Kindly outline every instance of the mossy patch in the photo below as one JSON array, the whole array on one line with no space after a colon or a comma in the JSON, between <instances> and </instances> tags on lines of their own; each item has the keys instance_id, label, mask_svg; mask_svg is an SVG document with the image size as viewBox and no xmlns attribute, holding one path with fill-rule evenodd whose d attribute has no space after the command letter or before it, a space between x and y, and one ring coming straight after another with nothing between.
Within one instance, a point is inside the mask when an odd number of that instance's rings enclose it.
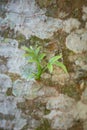
<instances>
[{"instance_id":1,"label":"mossy patch","mask_svg":"<svg viewBox=\"0 0 87 130\"><path fill-rule=\"evenodd\" d=\"M8 2L8 0L0 0L0 17L5 18L6 14L6 8L5 7Z\"/></svg>"},{"instance_id":2,"label":"mossy patch","mask_svg":"<svg viewBox=\"0 0 87 130\"><path fill-rule=\"evenodd\" d=\"M47 119L43 119L40 126L34 130L52 130L51 127L50 123Z\"/></svg>"},{"instance_id":3,"label":"mossy patch","mask_svg":"<svg viewBox=\"0 0 87 130\"><path fill-rule=\"evenodd\" d=\"M67 130L84 130L83 126L83 122L79 120L77 121L76 121L74 125L70 128Z\"/></svg>"},{"instance_id":4,"label":"mossy patch","mask_svg":"<svg viewBox=\"0 0 87 130\"><path fill-rule=\"evenodd\" d=\"M14 120L15 116L13 115L8 114L4 114L0 113L0 121L1 119L6 120ZM1 130L1 129L0 128L0 130Z\"/></svg>"},{"instance_id":5,"label":"mossy patch","mask_svg":"<svg viewBox=\"0 0 87 130\"><path fill-rule=\"evenodd\" d=\"M0 63L6 65L7 63L8 58L3 56L0 56Z\"/></svg>"},{"instance_id":6,"label":"mossy patch","mask_svg":"<svg viewBox=\"0 0 87 130\"><path fill-rule=\"evenodd\" d=\"M60 17L60 12L62 12L68 15L65 15L64 19L70 17L72 17L77 18L81 20L82 16L82 8L84 4L86 6L87 5L87 1L85 0L77 0L79 1L73 0L74 1L70 0L61 0L63 1L59 0L43 0L45 1L40 0L36 0L36 2L39 6L41 8L46 8L47 9L46 14L48 16L56 18Z\"/></svg>"},{"instance_id":7,"label":"mossy patch","mask_svg":"<svg viewBox=\"0 0 87 130\"><path fill-rule=\"evenodd\" d=\"M12 92L12 88L8 88L6 92L7 97L8 96L12 96L13 95Z\"/></svg>"},{"instance_id":8,"label":"mossy patch","mask_svg":"<svg viewBox=\"0 0 87 130\"><path fill-rule=\"evenodd\" d=\"M21 78L20 75L19 75L15 73L7 72L8 73L4 73L7 74L11 79L13 83L14 81Z\"/></svg>"},{"instance_id":9,"label":"mossy patch","mask_svg":"<svg viewBox=\"0 0 87 130\"><path fill-rule=\"evenodd\" d=\"M17 33L15 39L20 43L26 41L26 37L22 34L21 33Z\"/></svg>"},{"instance_id":10,"label":"mossy patch","mask_svg":"<svg viewBox=\"0 0 87 130\"><path fill-rule=\"evenodd\" d=\"M44 113L46 115L48 115L50 112L51 111L45 108Z\"/></svg>"},{"instance_id":11,"label":"mossy patch","mask_svg":"<svg viewBox=\"0 0 87 130\"><path fill-rule=\"evenodd\" d=\"M12 38L10 39L15 38L15 34L16 36L14 29L10 29L10 27L7 28L2 30L1 33L1 37L8 38Z\"/></svg>"},{"instance_id":12,"label":"mossy patch","mask_svg":"<svg viewBox=\"0 0 87 130\"><path fill-rule=\"evenodd\" d=\"M35 36L31 36L31 38L29 40L31 45L35 45L39 46L41 45L44 46L42 45L50 41L50 39L40 39L39 37Z\"/></svg>"},{"instance_id":13,"label":"mossy patch","mask_svg":"<svg viewBox=\"0 0 87 130\"><path fill-rule=\"evenodd\" d=\"M21 35L15 38L18 40L19 44L19 49L21 46L25 46L29 47L30 45L34 47L35 46L42 46L46 43L50 41L50 39L40 39L40 38L36 36L32 36L28 39L22 38L25 37Z\"/></svg>"},{"instance_id":14,"label":"mossy patch","mask_svg":"<svg viewBox=\"0 0 87 130\"><path fill-rule=\"evenodd\" d=\"M81 95L80 91L78 91L78 89L76 85L74 84L72 85L67 85L61 88L61 92L64 94L68 95L68 96L73 98L78 101L79 99L80 101Z\"/></svg>"}]
</instances>

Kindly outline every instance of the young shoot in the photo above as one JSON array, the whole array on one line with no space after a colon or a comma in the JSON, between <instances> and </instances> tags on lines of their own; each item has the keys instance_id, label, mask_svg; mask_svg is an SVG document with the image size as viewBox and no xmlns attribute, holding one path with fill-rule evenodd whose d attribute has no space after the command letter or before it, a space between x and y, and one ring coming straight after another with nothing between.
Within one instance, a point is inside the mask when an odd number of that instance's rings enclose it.
<instances>
[{"instance_id":1,"label":"young shoot","mask_svg":"<svg viewBox=\"0 0 87 130\"><path fill-rule=\"evenodd\" d=\"M45 53L41 53L40 50L42 48L38 47L34 49L31 45L30 48L23 46L25 47L22 47L25 52L24 57L29 57L28 60L29 63L35 63L36 65L37 72L30 74L29 73L29 77L34 78L39 80L40 79L42 74L46 71L48 70L50 74L51 73L52 75L53 69L53 65L55 65L61 68L67 73L67 70L65 66L62 62L58 61L58 60L62 58L62 55L58 55L51 58L49 59L51 60L47 60L49 61L44 64L46 65L43 64L45 60L44 57L45 59L46 55Z\"/></svg>"}]
</instances>

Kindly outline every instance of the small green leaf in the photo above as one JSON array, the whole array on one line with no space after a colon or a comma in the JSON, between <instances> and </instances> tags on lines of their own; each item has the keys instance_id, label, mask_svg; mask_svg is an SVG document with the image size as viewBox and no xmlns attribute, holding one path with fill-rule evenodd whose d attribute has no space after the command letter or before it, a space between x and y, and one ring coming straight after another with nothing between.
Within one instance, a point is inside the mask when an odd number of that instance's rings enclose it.
<instances>
[{"instance_id":1,"label":"small green leaf","mask_svg":"<svg viewBox=\"0 0 87 130\"><path fill-rule=\"evenodd\" d=\"M29 57L30 56L29 53L25 53L24 55L23 53L23 57Z\"/></svg>"},{"instance_id":2,"label":"small green leaf","mask_svg":"<svg viewBox=\"0 0 87 130\"><path fill-rule=\"evenodd\" d=\"M66 72L67 72L67 70L64 64L60 62L57 61L61 58L62 58L62 55L55 56L51 58L48 62L48 64L45 60L45 62L41 62L44 61L44 57L47 56L43 53L40 53L40 47L34 48L31 46L29 48L24 46L25 47L22 47L24 51L25 49L26 53L25 52L24 57L27 57L27 61L30 63L35 63L37 68L37 72L33 73L34 72L30 73L28 74L30 74L29 77L30 78L40 79L41 78L41 74L47 70L48 69L51 74L53 71L53 64L54 64L60 67ZM44 63L46 64L41 64Z\"/></svg>"},{"instance_id":3,"label":"small green leaf","mask_svg":"<svg viewBox=\"0 0 87 130\"><path fill-rule=\"evenodd\" d=\"M43 53L39 55L39 61L41 61L46 55Z\"/></svg>"},{"instance_id":4,"label":"small green leaf","mask_svg":"<svg viewBox=\"0 0 87 130\"><path fill-rule=\"evenodd\" d=\"M52 65L53 64L59 59L62 58L62 55L60 55L52 57L49 61Z\"/></svg>"},{"instance_id":5,"label":"small green leaf","mask_svg":"<svg viewBox=\"0 0 87 130\"><path fill-rule=\"evenodd\" d=\"M56 61L55 64L56 65L61 68L67 73L68 73L68 72L65 65L63 63Z\"/></svg>"},{"instance_id":6,"label":"small green leaf","mask_svg":"<svg viewBox=\"0 0 87 130\"><path fill-rule=\"evenodd\" d=\"M34 59L30 59L29 58L28 62L32 63L36 61Z\"/></svg>"},{"instance_id":7,"label":"small green leaf","mask_svg":"<svg viewBox=\"0 0 87 130\"><path fill-rule=\"evenodd\" d=\"M54 72L53 71L53 65L49 63L48 62L47 67L50 73Z\"/></svg>"},{"instance_id":8,"label":"small green leaf","mask_svg":"<svg viewBox=\"0 0 87 130\"><path fill-rule=\"evenodd\" d=\"M28 79L34 78L34 74L33 73L28 75Z\"/></svg>"},{"instance_id":9,"label":"small green leaf","mask_svg":"<svg viewBox=\"0 0 87 130\"><path fill-rule=\"evenodd\" d=\"M33 50L33 48L34 47L30 46L30 49Z\"/></svg>"},{"instance_id":10,"label":"small green leaf","mask_svg":"<svg viewBox=\"0 0 87 130\"><path fill-rule=\"evenodd\" d=\"M35 51L35 52L37 56L40 51L40 47L38 47Z\"/></svg>"}]
</instances>

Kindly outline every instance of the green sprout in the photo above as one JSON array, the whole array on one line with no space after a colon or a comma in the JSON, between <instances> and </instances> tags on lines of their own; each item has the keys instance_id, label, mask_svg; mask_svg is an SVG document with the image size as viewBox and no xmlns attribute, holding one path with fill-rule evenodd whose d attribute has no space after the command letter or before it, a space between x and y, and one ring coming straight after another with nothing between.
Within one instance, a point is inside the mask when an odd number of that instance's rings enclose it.
<instances>
[{"instance_id":1,"label":"green sprout","mask_svg":"<svg viewBox=\"0 0 87 130\"><path fill-rule=\"evenodd\" d=\"M55 65L61 68L67 73L67 70L65 66L62 62L58 61L58 60L62 58L62 55L58 55L53 57L49 60L48 59L48 63L47 61L46 63L44 57L45 59L46 55L45 53L40 53L40 47L35 48L35 50L31 45L30 48L23 46L25 47L21 47L24 48L22 49L26 51L24 55L24 57L29 57L28 62L31 63L35 63L36 64L37 72L30 74L29 77L37 79L40 79L42 74L47 70L52 74L53 70L53 65Z\"/></svg>"}]
</instances>

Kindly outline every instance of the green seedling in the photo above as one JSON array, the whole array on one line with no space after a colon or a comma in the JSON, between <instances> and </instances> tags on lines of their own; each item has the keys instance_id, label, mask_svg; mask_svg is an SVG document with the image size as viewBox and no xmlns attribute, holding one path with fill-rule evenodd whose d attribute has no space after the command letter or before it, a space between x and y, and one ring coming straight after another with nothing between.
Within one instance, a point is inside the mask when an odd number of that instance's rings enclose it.
<instances>
[{"instance_id":1,"label":"green seedling","mask_svg":"<svg viewBox=\"0 0 87 130\"><path fill-rule=\"evenodd\" d=\"M29 77L37 79L40 79L42 74L47 70L51 73L53 72L53 65L55 65L61 68L67 73L67 70L64 64L63 63L58 61L58 60L62 58L62 55L58 55L53 57L49 60L48 59L48 63L47 61L46 63L44 57L45 59L46 55L45 53L40 53L40 47L35 48L35 50L31 45L30 48L28 48L24 46L25 47L21 47L24 48L22 49L26 51L24 55L24 57L29 57L28 62L31 63L35 63L36 64L37 72L30 74ZM46 64L43 64L44 63Z\"/></svg>"}]
</instances>

